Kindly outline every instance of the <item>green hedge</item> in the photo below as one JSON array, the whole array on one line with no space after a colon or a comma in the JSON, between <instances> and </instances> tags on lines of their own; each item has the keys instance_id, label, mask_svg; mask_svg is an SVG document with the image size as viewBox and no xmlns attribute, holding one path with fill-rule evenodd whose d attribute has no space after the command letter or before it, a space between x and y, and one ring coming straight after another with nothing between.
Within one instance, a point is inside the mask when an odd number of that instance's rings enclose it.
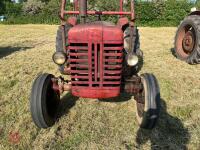
<instances>
[{"instance_id":1,"label":"green hedge","mask_svg":"<svg viewBox=\"0 0 200 150\"><path fill-rule=\"evenodd\" d=\"M140 26L177 26L182 19L187 15L189 14L190 10L194 5L190 3L187 2L187 0L177 1L173 0L169 0L165 2L136 2L135 5L135 9L137 21L135 22ZM58 15L59 8L59 4L58 0L51 0L46 6L43 11L39 14L33 16L31 15L25 15L19 11L21 6L21 5L13 7L13 4L9 7L13 9L6 9L11 11L15 9L15 12L19 12L17 14L7 11L7 16L8 20L3 23L8 24L24 24L29 23L34 24L59 24L60 22ZM109 0L111 1L105 0L101 0L101 2L99 6L98 4L99 9L113 10L113 9L117 10L116 4L114 5L112 4L114 0ZM117 17L111 17L113 16L107 17L106 16L102 19L107 19L115 22L117 21ZM124 9L129 10L129 5ZM101 4L105 2L106 6Z\"/></svg>"},{"instance_id":2,"label":"green hedge","mask_svg":"<svg viewBox=\"0 0 200 150\"><path fill-rule=\"evenodd\" d=\"M189 14L191 8L195 6L194 5L189 3L186 1L181 1L169 0L165 2L151 3L144 2L136 3L136 16L138 24L144 26L177 26L183 18Z\"/></svg>"},{"instance_id":3,"label":"green hedge","mask_svg":"<svg viewBox=\"0 0 200 150\"><path fill-rule=\"evenodd\" d=\"M38 14L37 16L25 15L17 16L19 15L14 15L8 16L8 21L7 19L4 23L3 21L2 24L59 24L60 22L59 18L55 16L46 16L43 14Z\"/></svg>"}]
</instances>

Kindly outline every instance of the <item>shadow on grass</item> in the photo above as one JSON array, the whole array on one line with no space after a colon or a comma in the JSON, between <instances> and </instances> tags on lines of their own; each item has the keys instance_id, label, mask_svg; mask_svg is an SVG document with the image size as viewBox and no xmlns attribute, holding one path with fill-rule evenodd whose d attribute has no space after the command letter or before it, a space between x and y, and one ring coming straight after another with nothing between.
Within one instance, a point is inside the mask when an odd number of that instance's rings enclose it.
<instances>
[{"instance_id":1,"label":"shadow on grass","mask_svg":"<svg viewBox=\"0 0 200 150\"><path fill-rule=\"evenodd\" d=\"M70 93L68 93L63 97L61 98L61 102L59 108L59 112L57 116L58 119L62 117L63 116L68 114L70 109L75 106L76 102L79 98L74 96Z\"/></svg>"},{"instance_id":2,"label":"shadow on grass","mask_svg":"<svg viewBox=\"0 0 200 150\"><path fill-rule=\"evenodd\" d=\"M0 47L0 59L9 55L15 52L19 51L23 51L34 47L13 47L9 46L7 47Z\"/></svg>"},{"instance_id":3,"label":"shadow on grass","mask_svg":"<svg viewBox=\"0 0 200 150\"><path fill-rule=\"evenodd\" d=\"M172 55L176 58L177 58L175 51L175 48L171 48L170 50Z\"/></svg>"},{"instance_id":4,"label":"shadow on grass","mask_svg":"<svg viewBox=\"0 0 200 150\"><path fill-rule=\"evenodd\" d=\"M167 109L165 101L161 99L161 112L157 127L151 131L149 130L139 129L137 133L136 142L139 149L142 145L143 145L148 141L152 142L151 143L151 148L152 150L159 149L187 149L186 145L187 145L190 139L190 135L187 128L186 129L181 121L181 120L176 117L171 116L167 111Z\"/></svg>"}]
</instances>

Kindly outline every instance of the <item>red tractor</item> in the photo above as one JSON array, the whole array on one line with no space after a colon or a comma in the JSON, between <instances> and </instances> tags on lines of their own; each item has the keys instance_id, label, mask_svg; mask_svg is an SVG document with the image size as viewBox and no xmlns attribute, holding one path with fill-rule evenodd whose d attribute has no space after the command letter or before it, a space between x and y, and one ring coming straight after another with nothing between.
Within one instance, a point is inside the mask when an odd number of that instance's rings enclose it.
<instances>
[{"instance_id":1,"label":"red tractor","mask_svg":"<svg viewBox=\"0 0 200 150\"><path fill-rule=\"evenodd\" d=\"M174 53L178 59L185 61L190 64L199 64L200 62L200 11L196 10L196 8L192 8L192 12L183 20L178 28L175 39L175 46Z\"/></svg>"},{"instance_id":2,"label":"red tractor","mask_svg":"<svg viewBox=\"0 0 200 150\"><path fill-rule=\"evenodd\" d=\"M123 12L123 0L120 0L120 11L91 11L87 10L87 0L73 1L74 11L65 11L66 0L62 0L61 12L60 17L62 21L62 25L58 29L56 41L56 51L53 56L53 60L59 67L61 74L66 75L70 75L71 80L67 80L61 77L56 77L50 74L40 74L33 84L30 102L32 117L35 124L40 128L47 128L53 126L57 119L57 114L60 103L60 95L66 91L70 92L73 96L100 100L109 98L118 97L121 93L125 93L130 96L130 99L135 101L136 105L136 116L141 128L150 129L154 128L159 117L160 97L159 85L154 75L150 74L143 74L140 76L137 74L139 70L139 60L143 57L143 53L139 48L139 37L137 28L134 25L134 1L131 0L131 12ZM118 15L119 19L117 24L109 22L101 21L101 15ZM92 22L88 20L88 15L97 15L97 21ZM66 19L66 15L74 15ZM130 20L126 17L123 16L130 16Z\"/></svg>"}]
</instances>

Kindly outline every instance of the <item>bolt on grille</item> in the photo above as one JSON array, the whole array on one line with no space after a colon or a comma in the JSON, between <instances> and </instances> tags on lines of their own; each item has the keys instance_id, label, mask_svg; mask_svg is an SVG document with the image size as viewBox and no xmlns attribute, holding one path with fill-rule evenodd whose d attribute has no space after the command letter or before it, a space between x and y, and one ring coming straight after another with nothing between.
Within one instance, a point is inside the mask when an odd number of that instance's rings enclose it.
<instances>
[{"instance_id":1,"label":"bolt on grille","mask_svg":"<svg viewBox=\"0 0 200 150\"><path fill-rule=\"evenodd\" d=\"M91 87L119 87L121 83L122 63L122 54L123 44L112 44L90 43L92 44L84 43L71 43L69 47L70 64L71 72L72 86Z\"/></svg>"}]
</instances>

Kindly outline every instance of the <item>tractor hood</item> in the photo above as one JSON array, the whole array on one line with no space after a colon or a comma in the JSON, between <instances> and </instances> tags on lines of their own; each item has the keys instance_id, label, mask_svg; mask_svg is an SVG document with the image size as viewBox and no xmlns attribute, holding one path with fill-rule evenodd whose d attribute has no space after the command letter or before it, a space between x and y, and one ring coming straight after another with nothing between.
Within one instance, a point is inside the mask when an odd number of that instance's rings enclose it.
<instances>
[{"instance_id":1,"label":"tractor hood","mask_svg":"<svg viewBox=\"0 0 200 150\"><path fill-rule=\"evenodd\" d=\"M68 40L72 42L72 41L76 42L81 41L99 42L106 41L123 41L123 32L120 27L115 25L111 23L100 21L98 22L89 23L85 24L81 24L77 25L70 29L69 33L68 34Z\"/></svg>"}]
</instances>

